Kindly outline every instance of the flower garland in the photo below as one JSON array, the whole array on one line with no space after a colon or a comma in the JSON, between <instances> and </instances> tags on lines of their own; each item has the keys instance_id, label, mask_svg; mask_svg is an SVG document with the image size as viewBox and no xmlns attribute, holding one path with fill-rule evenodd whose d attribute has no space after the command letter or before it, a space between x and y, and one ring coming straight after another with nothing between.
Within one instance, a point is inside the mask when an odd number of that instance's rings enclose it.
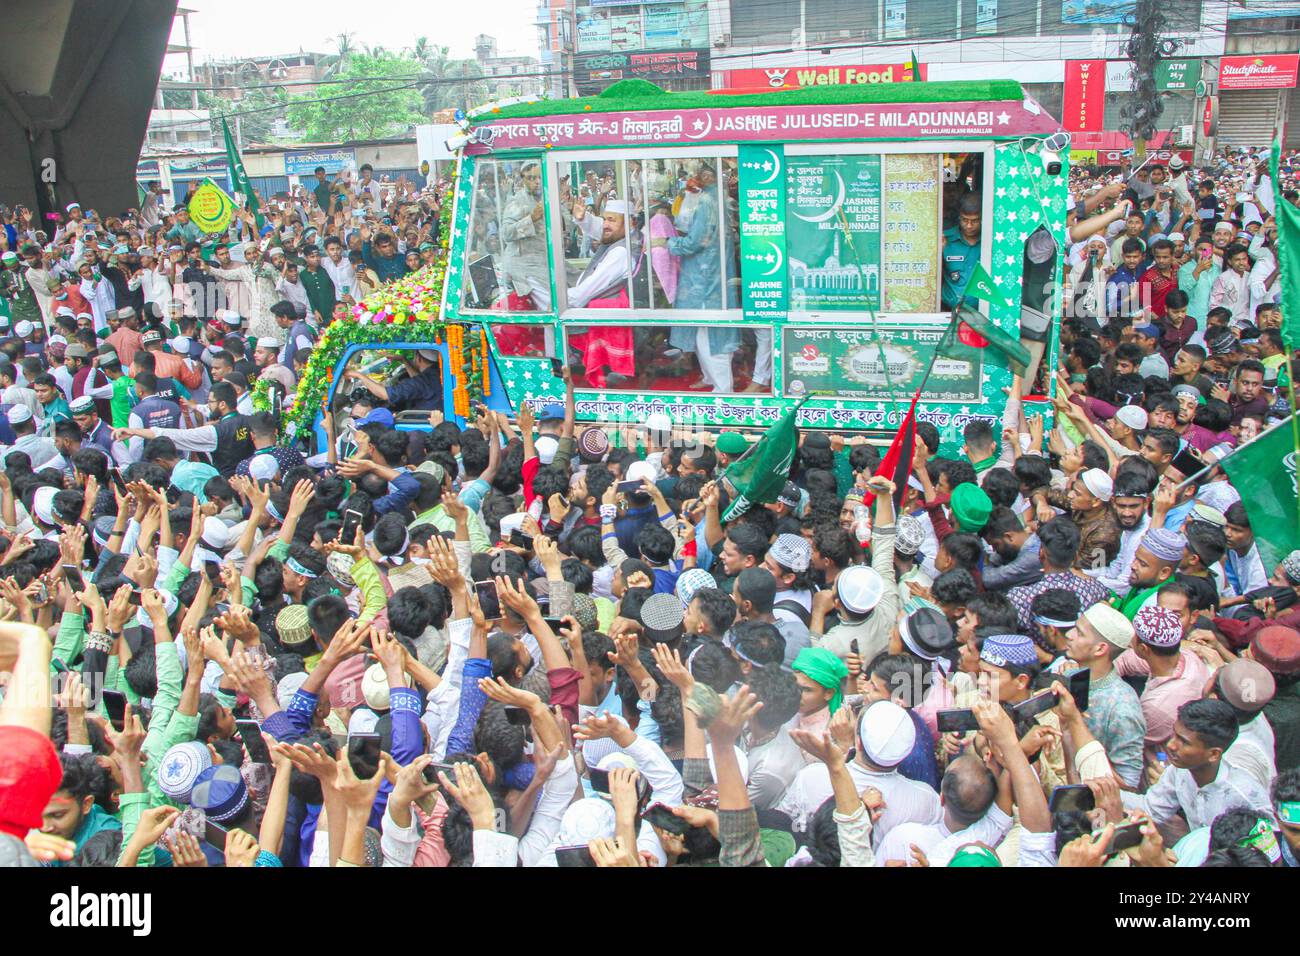
<instances>
[{"instance_id":1,"label":"flower garland","mask_svg":"<svg viewBox=\"0 0 1300 956\"><path fill-rule=\"evenodd\" d=\"M440 309L443 295L454 206L454 180L442 202L441 249L432 264L384 285L355 306L349 318L332 322L322 332L296 390L294 401L283 411L281 443L287 443L313 427L317 411L326 411L337 362L348 348L357 345L378 349L401 342L440 345L446 336L452 360L444 373L454 376L454 412L468 417L472 397L488 393L481 383L487 367L486 337L480 328L478 346L465 351L467 326L444 322ZM256 408L259 388L269 409L264 383L259 382L253 393Z\"/></svg>"}]
</instances>

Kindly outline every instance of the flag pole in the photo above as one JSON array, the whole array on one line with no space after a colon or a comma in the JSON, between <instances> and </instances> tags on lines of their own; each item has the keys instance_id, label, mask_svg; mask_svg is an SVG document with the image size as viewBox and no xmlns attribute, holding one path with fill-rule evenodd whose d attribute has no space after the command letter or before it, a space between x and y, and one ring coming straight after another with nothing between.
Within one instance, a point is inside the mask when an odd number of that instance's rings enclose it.
<instances>
[{"instance_id":1,"label":"flag pole","mask_svg":"<svg viewBox=\"0 0 1300 956\"><path fill-rule=\"evenodd\" d=\"M1287 239L1294 236L1293 227L1296 221L1296 211L1284 197L1279 171L1281 146L1281 139L1276 129L1270 152L1269 171L1273 194L1274 216L1278 224L1278 239L1277 262L1282 288L1286 289L1288 282L1295 282L1298 278L1288 266L1294 266L1295 249ZM1289 325L1284 312L1281 332L1284 346L1287 350L1286 368L1288 383L1289 408L1292 425L1293 450L1300 458L1300 423L1297 419L1293 361L1295 353L1294 335L1288 333L1295 328L1296 317L1293 312ZM1300 508L1300 494L1297 494L1297 507ZM1288 307L1294 309L1295 303L1289 303Z\"/></svg>"},{"instance_id":2,"label":"flag pole","mask_svg":"<svg viewBox=\"0 0 1300 956\"><path fill-rule=\"evenodd\" d=\"M1175 491L1180 490L1188 484L1223 464L1227 460L1254 442L1259 440L1279 429L1290 422L1294 440L1300 430L1300 421L1293 408L1292 413L1284 420L1277 422L1263 430L1251 440L1235 447L1227 454L1213 463L1205 465L1202 469L1187 477L1175 487ZM1292 393L1292 400L1294 403L1294 386L1290 385L1289 389Z\"/></svg>"},{"instance_id":3,"label":"flag pole","mask_svg":"<svg viewBox=\"0 0 1300 956\"><path fill-rule=\"evenodd\" d=\"M868 306L867 310L870 316L873 336L877 345L889 400L894 414L897 418L899 408L894 389L888 370L888 364L876 319L876 312ZM840 224L847 245L852 252L855 266L859 274L864 301L867 293L867 279L849 229L846 217L841 206L837 211Z\"/></svg>"}]
</instances>

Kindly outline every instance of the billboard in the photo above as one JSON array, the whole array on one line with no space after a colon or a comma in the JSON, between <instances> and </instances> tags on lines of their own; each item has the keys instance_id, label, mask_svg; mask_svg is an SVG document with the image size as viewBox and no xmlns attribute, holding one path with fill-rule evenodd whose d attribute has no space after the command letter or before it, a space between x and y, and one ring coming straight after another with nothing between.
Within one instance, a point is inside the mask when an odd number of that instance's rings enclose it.
<instances>
[{"instance_id":1,"label":"billboard","mask_svg":"<svg viewBox=\"0 0 1300 956\"><path fill-rule=\"evenodd\" d=\"M1220 90L1251 89L1288 89L1296 86L1298 65L1300 54L1274 54L1268 55L1226 56L1220 58L1219 85Z\"/></svg>"},{"instance_id":2,"label":"billboard","mask_svg":"<svg viewBox=\"0 0 1300 956\"><path fill-rule=\"evenodd\" d=\"M723 76L724 86L737 89L793 89L826 85L857 85L883 83L910 82L914 79L910 62L905 63L794 67L751 68L726 71ZM921 80L928 78L928 64L921 64Z\"/></svg>"},{"instance_id":3,"label":"billboard","mask_svg":"<svg viewBox=\"0 0 1300 956\"><path fill-rule=\"evenodd\" d=\"M1061 7L1061 19L1063 23L1074 24L1104 24L1122 23L1135 11L1135 0L1063 0Z\"/></svg>"}]
</instances>

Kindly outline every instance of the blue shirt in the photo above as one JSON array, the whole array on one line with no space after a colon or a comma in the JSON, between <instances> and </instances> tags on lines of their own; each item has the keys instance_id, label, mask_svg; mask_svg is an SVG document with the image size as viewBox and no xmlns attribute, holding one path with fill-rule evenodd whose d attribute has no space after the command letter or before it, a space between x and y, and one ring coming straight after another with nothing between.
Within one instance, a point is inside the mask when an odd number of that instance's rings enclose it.
<instances>
[{"instance_id":1,"label":"blue shirt","mask_svg":"<svg viewBox=\"0 0 1300 956\"><path fill-rule=\"evenodd\" d=\"M387 388L389 404L396 409L430 410L442 407L442 383L437 366L430 366L415 376L404 379Z\"/></svg>"},{"instance_id":2,"label":"blue shirt","mask_svg":"<svg viewBox=\"0 0 1300 956\"><path fill-rule=\"evenodd\" d=\"M944 232L942 302L946 308L954 308L962 296L980 257L980 246L978 242L974 245L968 244L962 237L959 229L955 227Z\"/></svg>"},{"instance_id":3,"label":"blue shirt","mask_svg":"<svg viewBox=\"0 0 1300 956\"><path fill-rule=\"evenodd\" d=\"M937 792L940 786L940 782L935 755L935 744L933 736L925 722L912 710L908 708L907 712L916 728L915 742L911 751L897 767L898 772L903 776L914 781L927 784Z\"/></svg>"},{"instance_id":4,"label":"blue shirt","mask_svg":"<svg viewBox=\"0 0 1300 956\"><path fill-rule=\"evenodd\" d=\"M1126 302L1131 293L1131 289L1138 284L1140 273L1144 270L1141 265L1135 271L1121 264L1107 282L1106 289L1106 307L1108 317L1126 317L1140 311L1140 306L1136 310L1127 306Z\"/></svg>"},{"instance_id":5,"label":"blue shirt","mask_svg":"<svg viewBox=\"0 0 1300 956\"><path fill-rule=\"evenodd\" d=\"M624 551L631 557L640 557L639 549L635 543L635 538L643 526L657 520L656 509L653 503L641 507L631 508L621 517L614 520L615 530L619 546Z\"/></svg>"}]
</instances>

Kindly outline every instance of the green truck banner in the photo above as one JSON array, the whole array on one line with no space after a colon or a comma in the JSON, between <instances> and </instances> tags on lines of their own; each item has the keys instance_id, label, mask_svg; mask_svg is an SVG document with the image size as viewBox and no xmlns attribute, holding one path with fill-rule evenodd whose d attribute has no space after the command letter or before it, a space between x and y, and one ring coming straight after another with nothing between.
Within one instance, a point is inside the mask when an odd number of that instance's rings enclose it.
<instances>
[{"instance_id":1,"label":"green truck banner","mask_svg":"<svg viewBox=\"0 0 1300 956\"><path fill-rule=\"evenodd\" d=\"M788 268L791 311L866 311L881 309L881 164L879 155L837 156L789 156L786 189ZM853 239L851 250L844 238L844 222Z\"/></svg>"},{"instance_id":2,"label":"green truck banner","mask_svg":"<svg viewBox=\"0 0 1300 956\"><path fill-rule=\"evenodd\" d=\"M828 397L862 399L889 399L885 370L897 394L910 394L918 388L945 334L945 327L882 329L884 361L888 366L882 365L882 348L877 344L870 329L787 326L783 331L784 393L792 397ZM981 400L982 357L981 350L958 344L947 347L935 362L921 399L930 402L975 402Z\"/></svg>"},{"instance_id":3,"label":"green truck banner","mask_svg":"<svg viewBox=\"0 0 1300 956\"><path fill-rule=\"evenodd\" d=\"M787 295L786 191L785 186L786 167L782 145L761 146L741 144L738 149L738 184L740 247L744 313L747 317L759 321L786 317L788 308Z\"/></svg>"},{"instance_id":4,"label":"green truck banner","mask_svg":"<svg viewBox=\"0 0 1300 956\"><path fill-rule=\"evenodd\" d=\"M1156 63L1154 77L1157 92L1194 90L1201 76L1202 62L1198 59L1179 59L1177 60L1162 60Z\"/></svg>"}]
</instances>

